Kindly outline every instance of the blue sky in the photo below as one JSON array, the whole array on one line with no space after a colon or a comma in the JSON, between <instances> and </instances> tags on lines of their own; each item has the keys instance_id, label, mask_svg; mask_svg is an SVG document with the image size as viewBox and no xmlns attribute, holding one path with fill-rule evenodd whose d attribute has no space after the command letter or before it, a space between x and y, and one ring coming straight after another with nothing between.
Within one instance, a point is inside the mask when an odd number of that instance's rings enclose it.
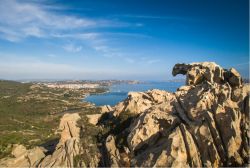
<instances>
[{"instance_id":1,"label":"blue sky","mask_svg":"<svg viewBox=\"0 0 250 168\"><path fill-rule=\"evenodd\" d=\"M194 0L188 1L182 0L69 0L0 0L0 78L7 79L128 79L151 80L165 80L172 79L171 70L175 63L186 63L206 61L213 61L226 68L234 67L245 77L249 76L249 27L248 0Z\"/></svg>"}]
</instances>

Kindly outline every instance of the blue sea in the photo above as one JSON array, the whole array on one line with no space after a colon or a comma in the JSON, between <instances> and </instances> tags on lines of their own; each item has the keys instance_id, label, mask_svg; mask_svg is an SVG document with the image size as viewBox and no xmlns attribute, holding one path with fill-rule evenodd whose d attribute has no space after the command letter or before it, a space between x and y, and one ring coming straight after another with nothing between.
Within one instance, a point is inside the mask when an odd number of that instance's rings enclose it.
<instances>
[{"instance_id":1,"label":"blue sea","mask_svg":"<svg viewBox=\"0 0 250 168\"><path fill-rule=\"evenodd\" d=\"M109 87L109 92L102 94L93 94L85 98L84 101L87 101L93 103L98 106L104 105L108 105L113 106L125 99L126 99L128 92L133 91L145 91L153 89L157 89L164 90L171 92L175 92L177 88L178 88L184 84L183 82L146 82L148 83L132 84L121 84L113 85Z\"/></svg>"}]
</instances>

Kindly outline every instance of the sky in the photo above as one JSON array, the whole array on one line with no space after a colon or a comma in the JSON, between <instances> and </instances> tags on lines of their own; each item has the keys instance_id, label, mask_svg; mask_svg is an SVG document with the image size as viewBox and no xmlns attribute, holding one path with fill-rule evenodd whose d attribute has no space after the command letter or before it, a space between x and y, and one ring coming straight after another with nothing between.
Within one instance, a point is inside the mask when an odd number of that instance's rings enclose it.
<instances>
[{"instance_id":1,"label":"sky","mask_svg":"<svg viewBox=\"0 0 250 168\"><path fill-rule=\"evenodd\" d=\"M171 73L173 66L177 63L187 63L207 61L215 62L225 68L235 67L243 77L249 77L249 0L243 0L159 0L34 0L0 0L0 79L9 79L13 80L28 79L124 79L151 80L166 80L173 79Z\"/></svg>"}]
</instances>

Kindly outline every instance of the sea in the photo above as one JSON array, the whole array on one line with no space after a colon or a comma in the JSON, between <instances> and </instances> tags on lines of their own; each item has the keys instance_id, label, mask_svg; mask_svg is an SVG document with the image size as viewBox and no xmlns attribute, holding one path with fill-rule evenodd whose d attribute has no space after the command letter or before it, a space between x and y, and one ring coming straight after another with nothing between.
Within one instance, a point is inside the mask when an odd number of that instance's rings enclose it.
<instances>
[{"instance_id":1,"label":"sea","mask_svg":"<svg viewBox=\"0 0 250 168\"><path fill-rule=\"evenodd\" d=\"M150 90L155 89L165 90L171 92L175 92L180 86L184 85L184 82L145 82L147 83L131 84L117 84L113 85L108 88L109 91L105 93L101 94L92 94L86 97L83 101L87 101L93 103L97 106L108 105L113 106L127 98L128 94L128 92L134 91L138 92Z\"/></svg>"}]
</instances>

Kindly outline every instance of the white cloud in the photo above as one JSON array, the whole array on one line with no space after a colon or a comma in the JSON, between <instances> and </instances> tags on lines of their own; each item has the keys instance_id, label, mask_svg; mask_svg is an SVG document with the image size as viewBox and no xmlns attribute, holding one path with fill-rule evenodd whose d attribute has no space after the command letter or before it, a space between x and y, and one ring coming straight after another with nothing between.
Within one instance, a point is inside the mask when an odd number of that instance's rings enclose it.
<instances>
[{"instance_id":1,"label":"white cloud","mask_svg":"<svg viewBox=\"0 0 250 168\"><path fill-rule=\"evenodd\" d=\"M80 52L82 50L82 46L76 46L73 44L68 44L62 47L64 48L64 49L69 52Z\"/></svg>"},{"instance_id":2,"label":"white cloud","mask_svg":"<svg viewBox=\"0 0 250 168\"><path fill-rule=\"evenodd\" d=\"M63 49L69 52L75 53L81 51L83 46L86 45L107 58L117 58L129 63L134 63L135 60L126 56L120 49L110 44L108 40L112 40L112 36L121 38L125 36L133 38L137 37L140 38L147 38L150 36L133 33L127 33L95 32L89 31L93 28L110 27L143 26L140 24L136 25L116 20L94 19L83 17L75 17L77 16L63 14L64 8L45 5L38 1L5 0L1 0L0 5L0 38L14 42L18 42L29 37L53 39L58 39L62 40L63 44L70 42L73 43L62 46ZM82 46L78 46L73 44L81 44ZM85 31L87 27L88 31Z\"/></svg>"},{"instance_id":3,"label":"white cloud","mask_svg":"<svg viewBox=\"0 0 250 168\"><path fill-rule=\"evenodd\" d=\"M1 0L0 9L0 38L2 38L11 41L19 41L25 38L30 37L49 37L60 37L82 39L91 39L95 38L96 34L94 33L78 33L83 32L85 28L102 27L112 27L129 26L117 21L98 19L93 19L62 14L62 12L55 12L55 7L50 7L37 2L37 3L27 1L11 0ZM65 29L72 32L72 34L63 35Z\"/></svg>"},{"instance_id":4,"label":"white cloud","mask_svg":"<svg viewBox=\"0 0 250 168\"><path fill-rule=\"evenodd\" d=\"M42 37L44 37L44 33L42 31L39 27L31 26L33 27L26 27L22 29L22 30L26 37L27 36Z\"/></svg>"}]
</instances>

